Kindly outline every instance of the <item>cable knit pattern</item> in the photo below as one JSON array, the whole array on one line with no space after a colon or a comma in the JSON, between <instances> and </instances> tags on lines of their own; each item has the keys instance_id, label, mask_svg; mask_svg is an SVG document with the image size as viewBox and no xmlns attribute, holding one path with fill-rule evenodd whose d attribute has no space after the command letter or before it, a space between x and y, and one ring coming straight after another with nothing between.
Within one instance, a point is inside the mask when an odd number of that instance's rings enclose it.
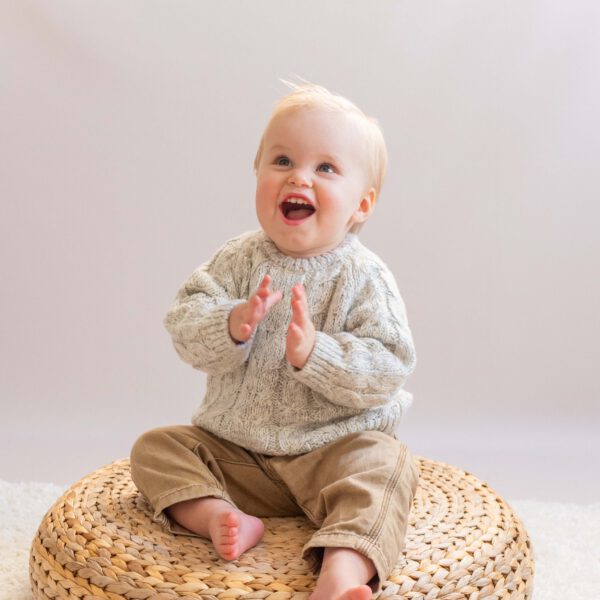
<instances>
[{"instance_id":1,"label":"cable knit pattern","mask_svg":"<svg viewBox=\"0 0 600 600\"><path fill-rule=\"evenodd\" d=\"M195 368L208 372L206 396L191 420L194 424L248 449L268 455L294 455L307 452L353 432L368 430L380 430L392 434L413 397L401 387L414 368L416 356L403 302L392 275L381 259L361 244L357 236L349 233L340 245L332 251L310 258L295 258L282 254L264 232L254 230L228 241L210 261L198 267L182 285L164 321L180 357ZM291 288L299 282L304 283L311 317L317 332L314 348L302 370L288 364L285 355L285 338L291 318ZM283 297L271 310L246 343L238 344L229 336L228 315L235 305L244 301L257 289L265 274L271 275L273 290L281 290Z\"/></svg>"}]
</instances>

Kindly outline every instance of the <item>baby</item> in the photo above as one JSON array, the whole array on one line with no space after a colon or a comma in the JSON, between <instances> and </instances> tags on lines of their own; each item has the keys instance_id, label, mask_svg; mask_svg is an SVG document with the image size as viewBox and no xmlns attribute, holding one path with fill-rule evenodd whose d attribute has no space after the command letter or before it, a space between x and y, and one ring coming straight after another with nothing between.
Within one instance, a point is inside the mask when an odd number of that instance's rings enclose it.
<instances>
[{"instance_id":1,"label":"baby","mask_svg":"<svg viewBox=\"0 0 600 600\"><path fill-rule=\"evenodd\" d=\"M385 172L387 155L380 127L351 102L316 85L303 83L279 101L262 137L254 164L257 178L256 209L261 230L243 234L227 242L210 261L198 267L182 285L164 322L181 359L208 374L206 394L190 425L163 427L146 432L136 441L131 454L131 477L154 509L154 518L174 533L209 538L222 559L234 560L263 539L264 526L260 518L305 515L319 528L303 548L303 557L319 576L310 600L365 600L381 588L404 548L408 516L420 475L409 449L396 437L396 426L413 397L401 388L415 366L416 357L404 305L390 271L380 259L362 245L356 234L373 212Z\"/></svg>"}]
</instances>

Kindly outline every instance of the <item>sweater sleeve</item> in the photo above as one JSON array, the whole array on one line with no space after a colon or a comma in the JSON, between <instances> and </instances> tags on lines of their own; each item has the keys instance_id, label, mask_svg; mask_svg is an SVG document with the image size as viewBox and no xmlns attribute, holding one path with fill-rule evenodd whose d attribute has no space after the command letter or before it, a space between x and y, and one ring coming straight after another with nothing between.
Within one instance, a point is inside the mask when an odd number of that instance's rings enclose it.
<instances>
[{"instance_id":1,"label":"sweater sleeve","mask_svg":"<svg viewBox=\"0 0 600 600\"><path fill-rule=\"evenodd\" d=\"M239 343L232 339L229 333L229 313L237 305L246 301L240 297L241 291L236 281L240 279L247 256L240 246L239 237L225 244L210 261L198 267L182 285L164 319L164 325L171 336L173 344L180 357L194 368L213 374L224 374L237 368L247 359L251 348L253 337L244 343Z\"/></svg>"},{"instance_id":2,"label":"sweater sleeve","mask_svg":"<svg viewBox=\"0 0 600 600\"><path fill-rule=\"evenodd\" d=\"M298 369L288 364L288 369L294 377L335 404L358 409L368 409L386 404L397 394L416 365L416 355L411 332L408 325L405 307L392 275L384 265L378 265L377 272L366 277L347 315L345 331L331 334L317 331L315 345L303 369Z\"/></svg>"}]
</instances>

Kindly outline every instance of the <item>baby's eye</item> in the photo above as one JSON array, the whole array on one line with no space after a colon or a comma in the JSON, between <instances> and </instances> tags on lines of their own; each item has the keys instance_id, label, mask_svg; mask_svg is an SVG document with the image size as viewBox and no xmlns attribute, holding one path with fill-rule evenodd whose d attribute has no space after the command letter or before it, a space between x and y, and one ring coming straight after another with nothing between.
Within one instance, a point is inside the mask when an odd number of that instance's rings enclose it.
<instances>
[{"instance_id":1,"label":"baby's eye","mask_svg":"<svg viewBox=\"0 0 600 600\"><path fill-rule=\"evenodd\" d=\"M323 163L319 165L318 170L330 173L335 173L335 167L328 163Z\"/></svg>"},{"instance_id":2,"label":"baby's eye","mask_svg":"<svg viewBox=\"0 0 600 600\"><path fill-rule=\"evenodd\" d=\"M275 159L274 164L281 166L289 166L291 163L290 159L286 156L284 155L280 155L282 156L279 156Z\"/></svg>"}]
</instances>

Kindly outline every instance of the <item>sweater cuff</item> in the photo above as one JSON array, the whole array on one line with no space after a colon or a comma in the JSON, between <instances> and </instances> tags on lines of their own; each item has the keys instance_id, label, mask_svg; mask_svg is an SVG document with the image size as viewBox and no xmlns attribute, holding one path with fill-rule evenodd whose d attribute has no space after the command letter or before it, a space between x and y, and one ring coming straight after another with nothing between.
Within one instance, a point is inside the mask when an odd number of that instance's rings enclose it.
<instances>
[{"instance_id":1,"label":"sweater cuff","mask_svg":"<svg viewBox=\"0 0 600 600\"><path fill-rule=\"evenodd\" d=\"M234 300L214 307L207 315L205 324L203 327L203 335L207 347L211 349L214 354L221 357L224 360L230 360L240 364L246 360L250 352L254 334L245 342L237 342L231 336L229 330L229 316L231 312L237 305L246 302L243 300Z\"/></svg>"},{"instance_id":2,"label":"sweater cuff","mask_svg":"<svg viewBox=\"0 0 600 600\"><path fill-rule=\"evenodd\" d=\"M305 384L314 389L316 387L326 387L338 379L340 370L344 368L344 361L343 352L339 342L330 336L320 331L316 331L315 342L313 349L302 369L297 368L288 363L288 368L292 373L295 379Z\"/></svg>"}]
</instances>

